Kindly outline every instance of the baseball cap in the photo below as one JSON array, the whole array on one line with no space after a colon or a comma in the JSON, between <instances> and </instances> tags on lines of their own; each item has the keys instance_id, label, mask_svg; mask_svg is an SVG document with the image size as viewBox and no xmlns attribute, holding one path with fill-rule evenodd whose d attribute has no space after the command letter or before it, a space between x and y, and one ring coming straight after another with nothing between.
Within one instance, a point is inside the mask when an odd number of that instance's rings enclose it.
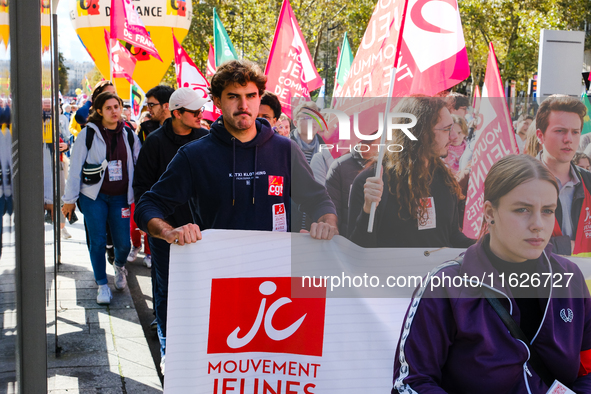
<instances>
[{"instance_id":1,"label":"baseball cap","mask_svg":"<svg viewBox=\"0 0 591 394\"><path fill-rule=\"evenodd\" d=\"M169 102L169 107L170 111L177 110L183 108L193 111L197 110L203 107L210 99L199 96L201 95L191 88L187 87L177 89L170 97Z\"/></svg>"}]
</instances>

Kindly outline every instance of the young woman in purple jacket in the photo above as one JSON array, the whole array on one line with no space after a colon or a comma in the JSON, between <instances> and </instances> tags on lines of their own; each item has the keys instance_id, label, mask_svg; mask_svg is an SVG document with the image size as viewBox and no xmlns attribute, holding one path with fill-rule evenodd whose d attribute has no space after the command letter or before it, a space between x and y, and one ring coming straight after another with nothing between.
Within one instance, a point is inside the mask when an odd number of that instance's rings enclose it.
<instances>
[{"instance_id":1,"label":"young woman in purple jacket","mask_svg":"<svg viewBox=\"0 0 591 394\"><path fill-rule=\"evenodd\" d=\"M406 315L395 357L392 393L478 393L482 394L570 392L591 393L591 302L585 279L577 265L562 257L551 253L552 247L549 243L555 221L554 214L558 199L558 187L554 176L538 161L526 155L509 155L493 165L485 182L483 213L483 234L478 242L467 250L462 259L444 263L431 272L429 281L416 290ZM487 297L498 300L522 333L513 335Z\"/></svg>"}]
</instances>

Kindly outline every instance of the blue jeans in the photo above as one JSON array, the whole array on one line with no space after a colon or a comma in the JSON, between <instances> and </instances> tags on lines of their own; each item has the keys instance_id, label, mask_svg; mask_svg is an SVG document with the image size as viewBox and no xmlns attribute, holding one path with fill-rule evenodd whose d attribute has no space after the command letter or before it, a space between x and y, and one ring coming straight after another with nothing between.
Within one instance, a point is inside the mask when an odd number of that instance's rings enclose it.
<instances>
[{"instance_id":1,"label":"blue jeans","mask_svg":"<svg viewBox=\"0 0 591 394\"><path fill-rule=\"evenodd\" d=\"M106 261L105 257L106 243L106 226L108 222L111 231L115 253L115 265L121 267L125 265L127 257L130 251L130 208L127 202L127 195L110 196L105 194L99 193L95 201L82 194L79 197L80 208L84 216L88 232L89 250L92 267L94 272L95 280L98 285L103 285L108 283L106 272ZM123 209L127 209L125 217L123 217Z\"/></svg>"},{"instance_id":2,"label":"blue jeans","mask_svg":"<svg viewBox=\"0 0 591 394\"><path fill-rule=\"evenodd\" d=\"M161 353L164 354L165 350L166 327L167 315L168 285L170 244L166 241L157 238L149 237L149 241L152 260L152 275L154 303L154 308L158 325L158 334L161 346Z\"/></svg>"}]
</instances>

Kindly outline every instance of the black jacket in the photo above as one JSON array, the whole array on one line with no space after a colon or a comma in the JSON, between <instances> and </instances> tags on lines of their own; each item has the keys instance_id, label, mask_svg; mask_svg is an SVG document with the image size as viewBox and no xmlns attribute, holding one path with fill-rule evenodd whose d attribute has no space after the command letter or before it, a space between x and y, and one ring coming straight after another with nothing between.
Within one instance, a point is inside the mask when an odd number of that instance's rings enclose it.
<instances>
[{"instance_id":1,"label":"black jacket","mask_svg":"<svg viewBox=\"0 0 591 394\"><path fill-rule=\"evenodd\" d=\"M148 135L152 132L156 130L161 127L158 121L150 120L148 120L143 122L139 125L138 134L138 139L139 137L141 143L143 144L147 138Z\"/></svg>"},{"instance_id":2,"label":"black jacket","mask_svg":"<svg viewBox=\"0 0 591 394\"><path fill-rule=\"evenodd\" d=\"M435 170L430 187L430 196L433 197L435 208L435 228L418 230L418 219L410 217L408 213L402 215L402 220L398 215L400 205L395 197L389 191L387 174L383 173L384 189L382 198L376 210L373 233L367 233L369 215L363 211L364 197L364 185L367 178L374 176L375 172L375 164L360 173L353 183L351 191L349 213L349 239L359 245L365 247L446 247L465 248L476 242L464 235L459 228L458 199L444 182L445 177L441 169ZM395 190L395 185L390 186Z\"/></svg>"},{"instance_id":3,"label":"black jacket","mask_svg":"<svg viewBox=\"0 0 591 394\"><path fill-rule=\"evenodd\" d=\"M175 134L172 128L172 119L168 118L161 127L151 133L145 141L140 152L136 165L133 183L134 195L134 201L139 202L144 193L150 190L165 171L170 162L176 154L180 147L190 142L198 139L208 134L207 129L193 129L189 135L179 135ZM171 215L166 218L167 222L176 227L193 222L188 204L179 205Z\"/></svg>"},{"instance_id":4,"label":"black jacket","mask_svg":"<svg viewBox=\"0 0 591 394\"><path fill-rule=\"evenodd\" d=\"M571 212L571 217L573 228L573 235L576 237L577 230L582 207L585 195L583 187L583 184L591 194L591 172L571 164L572 167L578 175L582 182L578 183L575 187ZM572 255L570 237L563 235L564 236L551 237L550 242L553 246L553 253L564 255ZM562 220L563 216L562 207L559 200L555 214L557 222L558 222L562 231Z\"/></svg>"},{"instance_id":5,"label":"black jacket","mask_svg":"<svg viewBox=\"0 0 591 394\"><path fill-rule=\"evenodd\" d=\"M334 161L328 170L326 178L326 185L327 191L337 210L339 234L346 236L348 232L348 220L349 196L353 182L357 176L365 167L367 160L363 159L360 153L354 150L342 156Z\"/></svg>"}]
</instances>

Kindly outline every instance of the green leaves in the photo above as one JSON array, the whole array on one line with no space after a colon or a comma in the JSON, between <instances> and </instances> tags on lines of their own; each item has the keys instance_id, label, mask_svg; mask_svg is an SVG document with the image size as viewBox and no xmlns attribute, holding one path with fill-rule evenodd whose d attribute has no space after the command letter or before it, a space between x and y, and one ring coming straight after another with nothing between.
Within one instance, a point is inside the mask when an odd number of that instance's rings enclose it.
<instances>
[{"instance_id":1,"label":"green leaves","mask_svg":"<svg viewBox=\"0 0 591 394\"><path fill-rule=\"evenodd\" d=\"M513 79L517 81L517 90L526 90L528 80L537 70L540 29L569 30L582 30L591 9L591 3L587 0L522 0L518 1L508 0L460 0L459 4L466 44L474 82L480 85L483 81L488 51L488 42L493 40L503 81Z\"/></svg>"}]
</instances>

